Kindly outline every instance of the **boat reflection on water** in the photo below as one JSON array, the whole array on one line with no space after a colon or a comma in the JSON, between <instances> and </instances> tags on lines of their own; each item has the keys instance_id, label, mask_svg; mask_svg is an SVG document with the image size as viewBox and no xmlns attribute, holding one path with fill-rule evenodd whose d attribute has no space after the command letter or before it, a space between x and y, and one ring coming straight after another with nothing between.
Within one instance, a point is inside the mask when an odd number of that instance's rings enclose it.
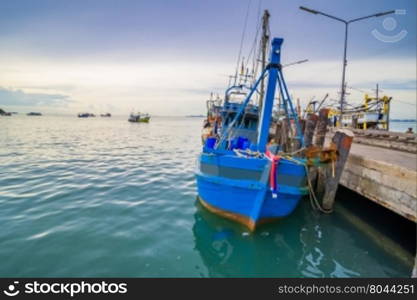
<instances>
[{"instance_id":1,"label":"boat reflection on water","mask_svg":"<svg viewBox=\"0 0 417 300\"><path fill-rule=\"evenodd\" d=\"M276 225L280 223L264 225L257 232L251 233L239 224L211 213L202 207L199 201L196 201L196 211L194 215L195 222L193 228L195 246L208 270L208 277L249 277L294 276L298 275L297 267L299 258L302 254L301 247L293 247L294 244L300 245L298 233L293 235L294 231L301 232L301 226L293 227L289 230ZM281 269L281 264L285 264L285 270Z\"/></svg>"},{"instance_id":2,"label":"boat reflection on water","mask_svg":"<svg viewBox=\"0 0 417 300\"><path fill-rule=\"evenodd\" d=\"M330 216L324 216L313 212L310 207L308 201L303 201L291 218L284 218L277 222L261 226L258 231L252 233L246 228L237 223L210 213L196 199L193 230L195 247L208 271L207 277L357 277L395 277L405 273L410 266L405 265L393 258L392 254L385 251L369 240L369 236L352 227L346 220L344 216L336 213Z\"/></svg>"}]
</instances>

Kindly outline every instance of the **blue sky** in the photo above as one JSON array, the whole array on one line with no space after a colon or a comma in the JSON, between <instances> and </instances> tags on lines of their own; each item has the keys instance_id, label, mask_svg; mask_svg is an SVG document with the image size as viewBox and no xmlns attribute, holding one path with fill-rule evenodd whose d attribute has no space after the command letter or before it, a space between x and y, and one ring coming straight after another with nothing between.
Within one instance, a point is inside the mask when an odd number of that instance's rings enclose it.
<instances>
[{"instance_id":1,"label":"blue sky","mask_svg":"<svg viewBox=\"0 0 417 300\"><path fill-rule=\"evenodd\" d=\"M23 110L43 109L58 112L74 112L88 110L98 112L110 110L123 114L135 108L163 115L174 114L204 113L204 103L211 91L221 92L227 83L227 75L234 71L247 5L251 5L243 55L247 55L256 29L259 5L271 11L271 35L284 37L283 62L288 62L308 58L310 62L288 68L285 72L292 95L305 103L313 96L320 98L327 92L335 99L339 90L343 44L343 24L324 17L300 11L297 6L303 5L343 18L349 19L391 9L405 9L406 15L391 15L397 24L391 31L384 29L383 22L387 17L374 18L351 24L349 35L347 81L355 90L350 90L349 101L358 102L363 96L357 89L370 92L378 81L383 91L398 100L393 110L393 117L413 117L416 113L416 0L393 1L381 0L350 1L312 0L297 1L283 0L231 0L227 1L173 0L134 1L122 0L69 1L57 0L20 1L2 0L0 7L0 106ZM372 35L373 29L391 37L406 29L407 35L396 43L381 42Z\"/></svg>"}]
</instances>

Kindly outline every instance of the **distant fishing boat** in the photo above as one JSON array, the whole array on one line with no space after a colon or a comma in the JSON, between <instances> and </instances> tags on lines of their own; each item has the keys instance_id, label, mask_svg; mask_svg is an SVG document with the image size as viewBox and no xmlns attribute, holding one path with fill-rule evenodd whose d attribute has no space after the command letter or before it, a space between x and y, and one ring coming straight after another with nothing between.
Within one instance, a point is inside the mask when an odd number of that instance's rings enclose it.
<instances>
[{"instance_id":1,"label":"distant fishing boat","mask_svg":"<svg viewBox=\"0 0 417 300\"><path fill-rule=\"evenodd\" d=\"M106 113L104 114L100 114L101 117L111 117L111 114L110 113Z\"/></svg>"},{"instance_id":2,"label":"distant fishing boat","mask_svg":"<svg viewBox=\"0 0 417 300\"><path fill-rule=\"evenodd\" d=\"M332 108L329 113L329 123L335 126L340 125L343 127L358 129L370 129L389 130L389 124L390 120L389 116L392 97L384 96L380 98L378 97L373 98L366 94L364 97L364 104L352 109L345 109L341 118L340 114L340 110Z\"/></svg>"},{"instance_id":3,"label":"distant fishing boat","mask_svg":"<svg viewBox=\"0 0 417 300\"><path fill-rule=\"evenodd\" d=\"M202 139L203 145L207 138L211 135L217 135L221 124L222 101L219 97L213 100L213 92L210 98L206 103L207 109L207 114L206 118L204 122L202 133ZM228 94L226 91L225 99L228 98ZM224 115L224 110L223 113Z\"/></svg>"},{"instance_id":4,"label":"distant fishing boat","mask_svg":"<svg viewBox=\"0 0 417 300\"><path fill-rule=\"evenodd\" d=\"M27 116L41 116L43 115L39 112L31 112L27 113Z\"/></svg>"},{"instance_id":5,"label":"distant fishing boat","mask_svg":"<svg viewBox=\"0 0 417 300\"><path fill-rule=\"evenodd\" d=\"M287 108L287 118L298 124L298 117L293 108L281 70L281 63L280 58L283 39L275 38L272 42L269 62L255 83L249 90L243 102L231 102L227 100L237 87L231 87L226 91L225 100L220 112L221 118L221 125L217 132L206 137L202 152L199 157L198 169L196 173L199 200L208 210L246 225L250 230L254 230L258 224L288 215L292 213L303 196L308 194L308 187L304 162L300 158L290 156L284 157L276 156L279 149L267 146L275 91L278 83L283 101ZM267 74L268 76L267 89L261 110L258 105L249 103L259 84ZM301 129L297 128L297 137L302 144L302 138Z\"/></svg>"},{"instance_id":6,"label":"distant fishing boat","mask_svg":"<svg viewBox=\"0 0 417 300\"><path fill-rule=\"evenodd\" d=\"M143 113L137 112L139 113L131 113L128 120L130 122L139 122L148 123L150 120L150 115L146 113L145 114Z\"/></svg>"},{"instance_id":7,"label":"distant fishing boat","mask_svg":"<svg viewBox=\"0 0 417 300\"><path fill-rule=\"evenodd\" d=\"M0 108L0 116L10 116L13 114L11 112L7 112Z\"/></svg>"},{"instance_id":8,"label":"distant fishing boat","mask_svg":"<svg viewBox=\"0 0 417 300\"><path fill-rule=\"evenodd\" d=\"M79 113L78 116L80 118L84 118L95 117L95 115L91 113Z\"/></svg>"}]
</instances>

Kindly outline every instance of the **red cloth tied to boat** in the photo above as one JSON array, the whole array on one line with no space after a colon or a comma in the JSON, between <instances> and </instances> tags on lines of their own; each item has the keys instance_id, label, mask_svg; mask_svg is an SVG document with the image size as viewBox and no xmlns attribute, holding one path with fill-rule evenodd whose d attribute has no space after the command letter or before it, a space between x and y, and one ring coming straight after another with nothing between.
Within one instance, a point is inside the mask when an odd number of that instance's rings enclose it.
<instances>
[{"instance_id":1,"label":"red cloth tied to boat","mask_svg":"<svg viewBox=\"0 0 417 300\"><path fill-rule=\"evenodd\" d=\"M270 185L270 188L273 193L273 196L276 197L277 188L277 184L276 175L277 167L281 157L278 155L276 155L272 154L268 149L266 152L266 156L270 159L272 163L270 171L269 181Z\"/></svg>"}]
</instances>

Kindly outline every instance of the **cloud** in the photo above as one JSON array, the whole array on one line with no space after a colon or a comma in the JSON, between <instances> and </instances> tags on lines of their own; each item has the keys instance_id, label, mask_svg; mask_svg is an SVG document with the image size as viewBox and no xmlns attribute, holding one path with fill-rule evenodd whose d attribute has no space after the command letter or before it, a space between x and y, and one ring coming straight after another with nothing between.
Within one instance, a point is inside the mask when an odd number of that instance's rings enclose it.
<instances>
[{"instance_id":1,"label":"cloud","mask_svg":"<svg viewBox=\"0 0 417 300\"><path fill-rule=\"evenodd\" d=\"M347 84L357 87L360 86L373 86L377 83L382 83L395 85L402 88L415 88L416 74L416 60L413 56L412 58L382 59L353 60L348 62L346 73L346 78ZM321 86L325 87L340 86L342 73L342 67L339 61L312 61L299 66L293 66L283 69L288 82L292 84L302 85L307 87L312 86Z\"/></svg>"},{"instance_id":2,"label":"cloud","mask_svg":"<svg viewBox=\"0 0 417 300\"><path fill-rule=\"evenodd\" d=\"M211 91L221 93L227 82L227 77L219 74L223 74L230 70L230 65L216 62L172 61L167 62L143 60L136 59L130 62L106 61L96 60L84 61L45 60L28 57L19 60L10 58L5 60L6 68L0 70L0 80L4 86L20 89L27 93L33 93L69 95L73 102L64 110L69 113L93 109L88 105L95 105L94 109L102 111L109 111L108 105L112 105L111 112L127 114L133 108L139 108L144 111L154 114L174 115L200 113L205 110L205 102Z\"/></svg>"},{"instance_id":3,"label":"cloud","mask_svg":"<svg viewBox=\"0 0 417 300\"><path fill-rule=\"evenodd\" d=\"M7 89L0 86L0 104L4 105L17 106L66 106L71 100L68 95L58 94L32 93L27 93L20 89Z\"/></svg>"},{"instance_id":4,"label":"cloud","mask_svg":"<svg viewBox=\"0 0 417 300\"><path fill-rule=\"evenodd\" d=\"M153 114L168 115L199 114L204 112L206 108L205 104L211 92L223 94L228 81L227 73L234 70L234 63L226 63L208 60L199 61L189 60L180 60L164 61L134 58L129 62L115 60L89 59L81 60L37 59L33 57L16 58L4 57L0 77L3 86L14 87L0 90L0 104L4 105L7 91L7 104L32 106L44 104L46 112L51 108L58 109L64 106L66 114L82 111L89 111L97 113L106 112L128 114L133 108ZM373 95L376 82L381 87L381 92L398 100L392 108L392 115L407 118L416 114L416 70L414 57L402 57L395 59L381 59L377 58L349 61L347 72L348 95L347 99L351 104L363 103L363 94L358 89ZM290 93L295 99L299 98L303 107L313 96L321 100L327 92L330 99L338 99L341 79L341 61L326 61L313 61L300 65L296 65L283 69Z\"/></svg>"}]
</instances>

